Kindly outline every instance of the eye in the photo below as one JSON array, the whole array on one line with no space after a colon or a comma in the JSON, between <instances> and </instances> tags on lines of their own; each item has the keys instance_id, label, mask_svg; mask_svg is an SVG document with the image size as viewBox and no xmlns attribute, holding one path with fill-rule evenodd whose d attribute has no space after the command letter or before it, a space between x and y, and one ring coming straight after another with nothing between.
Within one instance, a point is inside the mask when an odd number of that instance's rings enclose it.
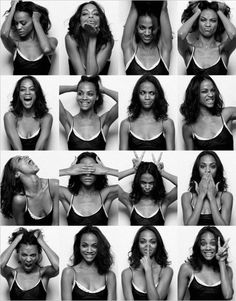
<instances>
[{"instance_id":1,"label":"eye","mask_svg":"<svg viewBox=\"0 0 236 301\"><path fill-rule=\"evenodd\" d=\"M156 92L152 91L148 93L152 96L156 95L155 94L155 93Z\"/></svg>"},{"instance_id":2,"label":"eye","mask_svg":"<svg viewBox=\"0 0 236 301\"><path fill-rule=\"evenodd\" d=\"M145 95L145 92L144 91L140 91L139 94L141 95Z\"/></svg>"}]
</instances>

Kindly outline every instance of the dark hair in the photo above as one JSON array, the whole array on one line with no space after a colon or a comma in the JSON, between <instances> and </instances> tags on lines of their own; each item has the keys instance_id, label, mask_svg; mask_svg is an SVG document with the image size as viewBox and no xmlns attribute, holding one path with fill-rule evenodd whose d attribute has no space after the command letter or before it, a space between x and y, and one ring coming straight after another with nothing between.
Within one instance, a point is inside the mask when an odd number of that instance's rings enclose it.
<instances>
[{"instance_id":1,"label":"dark hair","mask_svg":"<svg viewBox=\"0 0 236 301\"><path fill-rule=\"evenodd\" d=\"M12 203L13 197L17 194L25 193L24 192L24 187L20 179L15 177L15 169L13 168L12 161L15 157L9 159L5 165L3 172L3 174L1 184L1 211L3 215L7 218L11 218L13 217L12 212Z\"/></svg>"},{"instance_id":2,"label":"dark hair","mask_svg":"<svg viewBox=\"0 0 236 301\"><path fill-rule=\"evenodd\" d=\"M214 179L215 184L216 183L219 183L218 188L219 191L225 191L227 187L226 178L225 180L224 173L224 168L222 163L220 159L217 154L213 151L209 150L204 150L206 151L202 151L197 157L194 163L192 170L192 174L190 179L189 188L190 192L195 193L196 193L195 186L195 182L199 183L201 180L199 169L200 161L203 156L208 155L212 156L215 160L217 168L216 175Z\"/></svg>"},{"instance_id":3,"label":"dark hair","mask_svg":"<svg viewBox=\"0 0 236 301\"><path fill-rule=\"evenodd\" d=\"M128 255L128 259L131 267L135 269L139 267L140 265L140 260L143 256L140 251L139 245L139 241L140 235L143 231L151 231L155 234L157 242L157 247L154 256L155 261L162 267L165 267L171 263L168 260L168 255L166 250L162 239L160 234L157 229L153 226L143 226L138 230L136 234L132 245L131 250Z\"/></svg>"},{"instance_id":4,"label":"dark hair","mask_svg":"<svg viewBox=\"0 0 236 301\"><path fill-rule=\"evenodd\" d=\"M131 101L130 105L129 105L128 109L129 119L130 117L132 121L139 117L141 110L141 104L139 99L140 85L145 82L149 82L153 84L157 92L155 96L155 100L153 106L153 113L156 120L162 119L166 119L167 117L167 112L168 104L165 98L164 92L161 85L159 81L155 76L147 74L141 76L138 81L137 81L133 90Z\"/></svg>"},{"instance_id":5,"label":"dark hair","mask_svg":"<svg viewBox=\"0 0 236 301\"><path fill-rule=\"evenodd\" d=\"M98 270L98 273L102 275L108 273L109 270L113 262L113 260L112 256L110 252L110 244L99 228L98 228L94 226L84 226L75 236L73 248L73 266L74 266L80 263L83 259L83 258L80 252L80 245L82 237L85 234L94 234L97 238L98 241L97 246L97 254L94 260L94 262Z\"/></svg>"},{"instance_id":6,"label":"dark hair","mask_svg":"<svg viewBox=\"0 0 236 301\"><path fill-rule=\"evenodd\" d=\"M84 3L80 5L74 15L70 18L68 32L70 36L72 36L77 43L78 48L82 47L81 48L86 46L85 38L83 34L85 32L83 28L81 26L80 21L82 10L85 5L90 4L94 5L97 9L99 14L100 20L100 24L99 28L100 28L97 38L96 51L97 54L102 47L102 46L107 44L109 42L113 42L113 39L104 10L102 8L97 2L93 1L89 1Z\"/></svg>"},{"instance_id":7,"label":"dark hair","mask_svg":"<svg viewBox=\"0 0 236 301\"><path fill-rule=\"evenodd\" d=\"M224 238L222 234L216 227L210 226L204 226L198 233L193 246L192 249L192 254L187 260L193 268L193 269L197 271L201 271L203 263L205 262L205 260L202 255L200 250L201 240L201 236L207 232L209 232L213 234L216 241L216 253L218 250L218 246L217 241L218 243L218 237L220 237L220 242L222 246L225 242ZM219 264L216 258L213 258L211 262L212 267L215 271L219 271ZM226 259L226 264L228 263Z\"/></svg>"},{"instance_id":8,"label":"dark hair","mask_svg":"<svg viewBox=\"0 0 236 301\"><path fill-rule=\"evenodd\" d=\"M144 16L148 16L152 19L153 23L155 18L157 22L157 33L155 37L155 41L157 45L158 42L160 37L161 30L160 25L160 17L163 4L164 1L133 1L138 13L138 18L136 23L136 27L139 21L139 17ZM137 29L135 29L135 39L137 43L140 41L140 38L138 34Z\"/></svg>"},{"instance_id":9,"label":"dark hair","mask_svg":"<svg viewBox=\"0 0 236 301\"><path fill-rule=\"evenodd\" d=\"M210 9L216 12L217 13L218 9L218 2L216 1L209 2L205 0L204 1L200 0L198 1L194 1L194 3L189 4L187 8L184 11L181 17L181 22L183 23L185 22L194 15L194 11L193 13L195 7L198 6L201 11L208 9ZM225 30L224 26L221 20L217 15L218 19L218 24L217 29L215 35L216 40L221 40L221 36L225 31ZM230 10L229 6L225 5L225 9L223 13L227 18L230 18ZM192 26L192 32L196 31L198 28L199 16Z\"/></svg>"},{"instance_id":10,"label":"dark hair","mask_svg":"<svg viewBox=\"0 0 236 301\"><path fill-rule=\"evenodd\" d=\"M25 80L31 80L33 84L35 89L36 99L34 104L35 118L41 118L45 116L48 112L48 109L43 91L40 84L36 78L32 76L27 75L18 80L15 87L10 105L11 107L10 111L17 117L22 117L23 111L23 106L19 96L20 92L21 83Z\"/></svg>"},{"instance_id":11,"label":"dark hair","mask_svg":"<svg viewBox=\"0 0 236 301\"><path fill-rule=\"evenodd\" d=\"M82 185L80 178L80 175L75 175L77 176L71 176L69 180L68 187L69 190L72 194L77 195ZM96 179L94 183L94 189L100 191L108 185L108 181L107 176L103 175L96 175ZM97 164L97 159L99 159L100 160L96 153L92 152L82 152L77 158L76 164L78 164L82 159L87 158L92 158Z\"/></svg>"},{"instance_id":12,"label":"dark hair","mask_svg":"<svg viewBox=\"0 0 236 301\"><path fill-rule=\"evenodd\" d=\"M35 2L27 1L19 1L16 6L15 12L20 11L28 13L31 18L33 14L33 12L39 12L40 14L40 23L42 27L45 34L47 34L49 30L51 27L51 22L50 22L48 10L44 7L34 3ZM12 22L12 27L15 28L15 23L14 18Z\"/></svg>"},{"instance_id":13,"label":"dark hair","mask_svg":"<svg viewBox=\"0 0 236 301\"><path fill-rule=\"evenodd\" d=\"M135 176L132 185L132 190L130 194L130 198L133 203L133 204L137 204L140 200L143 195L142 189L140 184L140 180L141 176L145 173L148 173L152 175L154 179L154 184L153 188L151 192L151 196L150 197L154 199L156 204L159 201L163 201L165 197L166 193L162 177L156 165L152 162L141 162L135 174Z\"/></svg>"},{"instance_id":14,"label":"dark hair","mask_svg":"<svg viewBox=\"0 0 236 301\"><path fill-rule=\"evenodd\" d=\"M215 91L215 99L214 106L211 110L212 115L219 115L222 111L224 105L221 94L220 93L214 81L210 76L205 73L194 76L193 78L192 78L187 88L185 93L185 97L184 101L181 105L180 110L181 114L184 116L186 124L190 124L194 123L197 119L199 115L200 111L200 87L201 83L205 80L207 80L211 81L214 87Z\"/></svg>"},{"instance_id":15,"label":"dark hair","mask_svg":"<svg viewBox=\"0 0 236 301\"><path fill-rule=\"evenodd\" d=\"M41 231L39 229L29 230L26 229L22 227L19 228L19 229L12 233L11 237L9 237L9 244L11 244L15 239L18 235L23 234L22 238L15 248L18 254L21 245L23 244L30 245L35 245L37 246L38 252L40 255L42 252L42 248L40 244L39 244L35 235L33 234L37 231Z\"/></svg>"},{"instance_id":16,"label":"dark hair","mask_svg":"<svg viewBox=\"0 0 236 301\"><path fill-rule=\"evenodd\" d=\"M103 104L103 96L101 92L99 87L99 83L101 80L99 76L89 76L83 75L78 83L77 88L77 92L79 88L80 83L87 82L92 83L95 87L96 93L98 97L94 105L94 112L97 113L97 109Z\"/></svg>"}]
</instances>

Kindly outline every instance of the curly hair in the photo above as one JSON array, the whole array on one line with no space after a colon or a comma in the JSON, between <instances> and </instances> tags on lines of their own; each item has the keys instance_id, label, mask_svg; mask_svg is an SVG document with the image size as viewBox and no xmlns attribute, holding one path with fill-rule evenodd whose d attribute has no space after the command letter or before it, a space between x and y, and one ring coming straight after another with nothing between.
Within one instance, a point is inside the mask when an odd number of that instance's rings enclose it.
<instances>
[{"instance_id":1,"label":"curly hair","mask_svg":"<svg viewBox=\"0 0 236 301\"><path fill-rule=\"evenodd\" d=\"M216 175L214 179L215 184L216 183L220 183L218 185L218 190L221 191L225 191L227 188L226 178L224 176L224 168L222 163L220 159L217 154L213 151L209 150L204 150L206 151L202 151L197 157L194 163L192 170L192 174L190 180L189 187L189 191L193 193L196 193L195 186L195 182L199 183L201 181L201 177L199 171L200 161L202 157L207 155L212 156L215 160L217 168Z\"/></svg>"},{"instance_id":2,"label":"curly hair","mask_svg":"<svg viewBox=\"0 0 236 301\"><path fill-rule=\"evenodd\" d=\"M14 89L14 90L10 104L10 111L17 117L22 117L23 113L23 107L22 102L20 99L20 93L21 85L24 80L31 80L33 84L35 90L36 98L34 105L33 104L34 108L35 118L41 118L45 116L48 112L49 111L47 105L45 97L42 89L40 84L36 78L32 76L27 75L18 80Z\"/></svg>"},{"instance_id":3,"label":"curly hair","mask_svg":"<svg viewBox=\"0 0 236 301\"><path fill-rule=\"evenodd\" d=\"M209 2L205 0L204 1L200 0L198 1L194 1L194 3L190 3L186 9L184 11L181 17L181 22L184 23L190 18L194 15L194 9L197 5L201 11L209 9L215 11L217 14L218 8L218 2L216 1ZM224 26L220 18L218 16L218 24L217 29L215 35L216 40L221 40L221 37L225 30ZM198 30L198 25L200 16L199 16L192 26L192 32L194 32ZM227 18L230 18L230 10L229 6L225 5L225 9L223 13Z\"/></svg>"},{"instance_id":4,"label":"curly hair","mask_svg":"<svg viewBox=\"0 0 236 301\"><path fill-rule=\"evenodd\" d=\"M143 226L138 230L136 234L130 251L128 254L128 259L131 267L135 269L139 267L140 265L140 260L143 256L140 251L139 245L139 241L141 233L145 231L151 231L155 234L157 243L157 247L154 256L155 261L162 267L167 267L170 263L168 260L168 255L166 250L162 239L160 234L157 229L153 226Z\"/></svg>"},{"instance_id":5,"label":"curly hair","mask_svg":"<svg viewBox=\"0 0 236 301\"><path fill-rule=\"evenodd\" d=\"M3 173L1 184L1 211L3 215L7 218L11 218L13 217L12 210L12 202L13 198L15 195L24 193L24 187L20 179L15 177L15 171L16 171L13 166L12 161L12 160L17 157L12 157L14 158L9 159L4 168Z\"/></svg>"},{"instance_id":6,"label":"curly hair","mask_svg":"<svg viewBox=\"0 0 236 301\"><path fill-rule=\"evenodd\" d=\"M82 185L80 178L80 175L75 175L77 176L70 176L68 187L69 190L72 194L77 195L79 192ZM100 191L104 188L108 186L108 180L106 175L96 175L96 180L95 178L94 186L95 190ZM92 152L82 152L77 158L76 164L80 163L81 160L85 158L92 158L97 164L97 159L99 159L100 160L96 153Z\"/></svg>"},{"instance_id":7,"label":"curly hair","mask_svg":"<svg viewBox=\"0 0 236 301\"><path fill-rule=\"evenodd\" d=\"M92 234L96 236L97 238L97 253L94 262L98 270L98 273L102 275L108 273L109 270L113 262L113 259L110 250L110 244L107 239L101 231L100 229L94 226L85 226L75 235L73 249L73 257L72 255L73 266L77 265L78 264L83 260L83 256L81 255L80 248L82 236L88 234Z\"/></svg>"},{"instance_id":8,"label":"curly hair","mask_svg":"<svg viewBox=\"0 0 236 301\"><path fill-rule=\"evenodd\" d=\"M197 271L201 271L203 264L205 260L202 255L200 249L201 243L201 239L202 235L208 232L212 233L214 236L216 243L216 252L218 252L218 246L217 241L218 243L218 237L220 237L220 242L222 246L225 242L224 238L222 234L216 227L212 226L204 226L198 233L193 246L192 249L192 254L187 260L187 262L191 265L193 269ZM211 261L211 265L215 271L219 271L219 265L217 260L215 256ZM226 259L226 264L228 264L227 260Z\"/></svg>"},{"instance_id":9,"label":"curly hair","mask_svg":"<svg viewBox=\"0 0 236 301\"><path fill-rule=\"evenodd\" d=\"M96 93L98 97L94 105L94 112L97 113L98 108L102 106L103 102L103 96L101 92L99 87L99 83L101 80L99 76L89 76L83 75L77 85L77 92L79 89L79 87L81 83L87 82L92 83L95 87Z\"/></svg>"},{"instance_id":10,"label":"curly hair","mask_svg":"<svg viewBox=\"0 0 236 301\"><path fill-rule=\"evenodd\" d=\"M148 173L152 175L154 179L154 184L150 197L155 200L155 204L156 203L165 199L166 192L162 177L156 165L152 162L141 162L135 174L135 176L132 185L132 190L129 196L133 204L137 204L143 196L143 192L140 183L141 176L145 173Z\"/></svg>"},{"instance_id":11,"label":"curly hair","mask_svg":"<svg viewBox=\"0 0 236 301\"><path fill-rule=\"evenodd\" d=\"M97 9L99 14L100 20L100 24L99 28L100 28L97 38L96 51L97 54L103 46L110 42L112 43L113 41L113 37L110 29L108 23L105 13L103 9L97 2L93 1L89 1L84 3L80 5L74 15L70 18L68 32L70 36L74 38L74 39L77 43L78 48L85 48L86 46L86 39L84 35L85 31L81 25L80 20L83 8L85 5L90 4L94 5Z\"/></svg>"},{"instance_id":12,"label":"curly hair","mask_svg":"<svg viewBox=\"0 0 236 301\"><path fill-rule=\"evenodd\" d=\"M181 114L184 116L186 124L190 124L194 123L197 119L199 115L200 111L200 87L202 82L206 80L208 80L212 82L215 92L214 90L215 95L215 99L213 108L210 110L213 116L214 115L220 115L224 106L224 103L221 95L214 81L208 74L204 73L195 76L192 78L186 90L184 102L181 104L180 109Z\"/></svg>"},{"instance_id":13,"label":"curly hair","mask_svg":"<svg viewBox=\"0 0 236 301\"><path fill-rule=\"evenodd\" d=\"M38 253L41 254L42 252L42 248L40 244L39 244L35 235L33 234L37 231L38 231L42 232L38 229L30 230L28 230L22 227L19 228L19 229L12 233L12 234L8 241L10 245L13 242L17 236L23 234L23 235L20 241L15 248L18 254L21 245L23 244L30 245L36 245L38 250Z\"/></svg>"},{"instance_id":14,"label":"curly hair","mask_svg":"<svg viewBox=\"0 0 236 301\"><path fill-rule=\"evenodd\" d=\"M136 23L135 36L136 43L137 43L141 40L137 31L137 26L139 21L139 17L144 16L148 16L152 19L153 23L157 22L157 32L155 36L155 43L157 44L159 40L161 31L160 24L160 17L163 4L164 1L133 1L138 13L138 18Z\"/></svg>"},{"instance_id":15,"label":"curly hair","mask_svg":"<svg viewBox=\"0 0 236 301\"><path fill-rule=\"evenodd\" d=\"M139 94L140 92L140 85L145 82L149 82L153 84L156 90L155 100L152 108L154 116L157 121L161 119L166 119L168 115L167 114L168 103L167 102L165 98L164 92L161 85L159 81L155 76L147 74L141 76L138 81L137 81L133 90L131 101L131 102L128 108L128 114L130 119L133 120L137 119L139 117L141 110L141 106Z\"/></svg>"},{"instance_id":16,"label":"curly hair","mask_svg":"<svg viewBox=\"0 0 236 301\"><path fill-rule=\"evenodd\" d=\"M24 12L28 13L29 16L32 17L34 11L40 13L40 23L42 27L45 34L48 34L48 32L51 27L51 22L50 22L48 10L44 7L34 3L35 2L29 1L19 1L16 6L15 13L19 11L20 12ZM12 28L15 29L15 24L14 17L12 23ZM9 8L8 13L10 10Z\"/></svg>"}]
</instances>

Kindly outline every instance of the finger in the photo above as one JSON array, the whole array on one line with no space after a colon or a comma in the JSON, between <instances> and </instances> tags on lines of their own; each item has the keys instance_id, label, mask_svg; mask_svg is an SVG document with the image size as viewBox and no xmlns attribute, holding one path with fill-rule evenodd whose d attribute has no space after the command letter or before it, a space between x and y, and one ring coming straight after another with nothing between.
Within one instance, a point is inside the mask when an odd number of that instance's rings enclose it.
<instances>
[{"instance_id":1,"label":"finger","mask_svg":"<svg viewBox=\"0 0 236 301\"><path fill-rule=\"evenodd\" d=\"M147 257L151 258L150 257L150 252L149 254L150 250L150 247L148 243L147 250Z\"/></svg>"},{"instance_id":2,"label":"finger","mask_svg":"<svg viewBox=\"0 0 236 301\"><path fill-rule=\"evenodd\" d=\"M223 246L224 248L228 248L228 244L230 239L229 237L225 242Z\"/></svg>"},{"instance_id":3,"label":"finger","mask_svg":"<svg viewBox=\"0 0 236 301\"><path fill-rule=\"evenodd\" d=\"M143 151L140 157L141 162L144 156L145 152L145 151Z\"/></svg>"},{"instance_id":4,"label":"finger","mask_svg":"<svg viewBox=\"0 0 236 301\"><path fill-rule=\"evenodd\" d=\"M157 162L155 157L153 153L152 152L152 157L154 164L158 165L157 164Z\"/></svg>"},{"instance_id":5,"label":"finger","mask_svg":"<svg viewBox=\"0 0 236 301\"><path fill-rule=\"evenodd\" d=\"M220 239L220 237L218 237L218 249L221 248Z\"/></svg>"},{"instance_id":6,"label":"finger","mask_svg":"<svg viewBox=\"0 0 236 301\"><path fill-rule=\"evenodd\" d=\"M134 155L137 160L139 158L136 151L134 151Z\"/></svg>"},{"instance_id":7,"label":"finger","mask_svg":"<svg viewBox=\"0 0 236 301\"><path fill-rule=\"evenodd\" d=\"M163 153L164 152L161 152L158 158L157 162L159 163L161 160Z\"/></svg>"}]
</instances>

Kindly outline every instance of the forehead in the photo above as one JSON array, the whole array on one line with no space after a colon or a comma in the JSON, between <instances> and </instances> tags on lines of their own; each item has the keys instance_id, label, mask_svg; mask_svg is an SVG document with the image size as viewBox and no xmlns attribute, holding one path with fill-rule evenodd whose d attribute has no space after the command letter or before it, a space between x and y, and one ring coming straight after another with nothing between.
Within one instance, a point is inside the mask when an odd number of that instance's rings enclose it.
<instances>
[{"instance_id":1,"label":"forehead","mask_svg":"<svg viewBox=\"0 0 236 301\"><path fill-rule=\"evenodd\" d=\"M157 25L157 19L153 16L145 15L143 15L139 17L138 20L138 25L144 25L148 27L155 26Z\"/></svg>"},{"instance_id":2,"label":"forehead","mask_svg":"<svg viewBox=\"0 0 236 301\"><path fill-rule=\"evenodd\" d=\"M21 11L16 11L14 15L14 20L17 21L21 21L25 20L27 21L31 19L31 17L27 12Z\"/></svg>"},{"instance_id":3,"label":"forehead","mask_svg":"<svg viewBox=\"0 0 236 301\"><path fill-rule=\"evenodd\" d=\"M156 239L156 236L153 231L149 230L145 230L141 232L140 235L140 239Z\"/></svg>"},{"instance_id":4,"label":"forehead","mask_svg":"<svg viewBox=\"0 0 236 301\"><path fill-rule=\"evenodd\" d=\"M215 240L215 237L213 233L209 232L206 232L201 235L201 240Z\"/></svg>"},{"instance_id":5,"label":"forehead","mask_svg":"<svg viewBox=\"0 0 236 301\"><path fill-rule=\"evenodd\" d=\"M20 85L21 86L34 86L34 85L31 79L26 79L22 80L22 81Z\"/></svg>"},{"instance_id":6,"label":"forehead","mask_svg":"<svg viewBox=\"0 0 236 301\"><path fill-rule=\"evenodd\" d=\"M216 162L215 158L211 155L205 155L201 157L200 160L200 164L203 163L207 164L216 163Z\"/></svg>"},{"instance_id":7,"label":"forehead","mask_svg":"<svg viewBox=\"0 0 236 301\"><path fill-rule=\"evenodd\" d=\"M24 253L30 254L34 253L38 253L38 247L36 245L30 244L21 244L19 250L19 252Z\"/></svg>"},{"instance_id":8,"label":"forehead","mask_svg":"<svg viewBox=\"0 0 236 301\"><path fill-rule=\"evenodd\" d=\"M142 83L141 82L139 89L142 90L155 91L156 89L153 83L149 82L150 81L146 81Z\"/></svg>"},{"instance_id":9,"label":"forehead","mask_svg":"<svg viewBox=\"0 0 236 301\"><path fill-rule=\"evenodd\" d=\"M210 88L214 87L214 85L212 81L207 79L205 80L203 80L200 85L201 90L203 88Z\"/></svg>"},{"instance_id":10,"label":"forehead","mask_svg":"<svg viewBox=\"0 0 236 301\"><path fill-rule=\"evenodd\" d=\"M92 91L90 90L96 91L95 85L93 83L89 82L81 82L78 87L78 90L87 90Z\"/></svg>"},{"instance_id":11,"label":"forehead","mask_svg":"<svg viewBox=\"0 0 236 301\"><path fill-rule=\"evenodd\" d=\"M82 242L93 243L97 243L98 241L98 240L95 234L91 233L86 233L82 235L81 240L81 244Z\"/></svg>"},{"instance_id":12,"label":"forehead","mask_svg":"<svg viewBox=\"0 0 236 301\"><path fill-rule=\"evenodd\" d=\"M200 16L202 17L209 18L216 18L218 19L217 13L213 10L211 9L206 9L202 11Z\"/></svg>"},{"instance_id":13,"label":"forehead","mask_svg":"<svg viewBox=\"0 0 236 301\"><path fill-rule=\"evenodd\" d=\"M84 6L82 9L82 11L88 10L91 11L98 11L97 7L94 5L90 3L85 5Z\"/></svg>"},{"instance_id":14,"label":"forehead","mask_svg":"<svg viewBox=\"0 0 236 301\"><path fill-rule=\"evenodd\" d=\"M93 164L97 162L92 158L90 157L86 157L82 159L81 158L80 163L88 164L92 163Z\"/></svg>"},{"instance_id":15,"label":"forehead","mask_svg":"<svg viewBox=\"0 0 236 301\"><path fill-rule=\"evenodd\" d=\"M153 182L154 181L154 177L149 173L143 173L140 178L141 181Z\"/></svg>"}]
</instances>

